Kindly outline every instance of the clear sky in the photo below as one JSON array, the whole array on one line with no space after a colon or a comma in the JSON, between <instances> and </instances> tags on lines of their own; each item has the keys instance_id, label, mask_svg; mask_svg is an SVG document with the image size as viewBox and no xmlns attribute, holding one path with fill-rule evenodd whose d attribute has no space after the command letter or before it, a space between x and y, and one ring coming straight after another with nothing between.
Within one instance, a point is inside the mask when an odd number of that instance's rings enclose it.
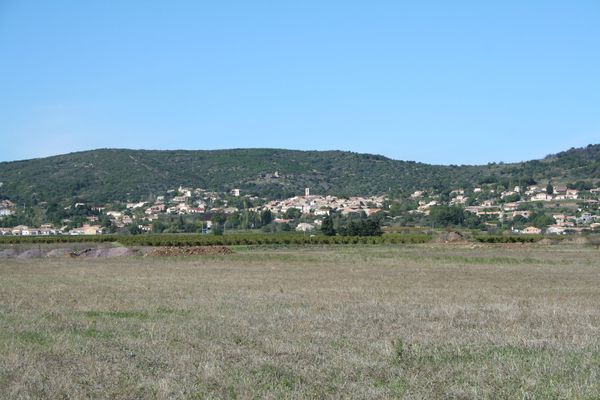
<instances>
[{"instance_id":1,"label":"clear sky","mask_svg":"<svg viewBox=\"0 0 600 400\"><path fill-rule=\"evenodd\" d=\"M348 150L439 164L465 164L524 160L600 141L600 0L395 1L162 1L0 0L0 161L30 158L103 147L159 149L208 149L254 147Z\"/></svg>"}]
</instances>

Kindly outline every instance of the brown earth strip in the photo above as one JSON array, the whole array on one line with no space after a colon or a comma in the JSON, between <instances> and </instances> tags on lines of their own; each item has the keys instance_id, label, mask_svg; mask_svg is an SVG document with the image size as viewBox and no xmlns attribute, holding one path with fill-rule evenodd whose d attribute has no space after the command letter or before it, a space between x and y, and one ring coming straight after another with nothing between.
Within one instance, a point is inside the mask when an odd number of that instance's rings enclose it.
<instances>
[{"instance_id":1,"label":"brown earth strip","mask_svg":"<svg viewBox=\"0 0 600 400\"><path fill-rule=\"evenodd\" d=\"M154 256L184 256L203 255L226 254L232 254L233 252L231 249L225 246L198 246L194 247L165 247L155 248L147 255Z\"/></svg>"}]
</instances>

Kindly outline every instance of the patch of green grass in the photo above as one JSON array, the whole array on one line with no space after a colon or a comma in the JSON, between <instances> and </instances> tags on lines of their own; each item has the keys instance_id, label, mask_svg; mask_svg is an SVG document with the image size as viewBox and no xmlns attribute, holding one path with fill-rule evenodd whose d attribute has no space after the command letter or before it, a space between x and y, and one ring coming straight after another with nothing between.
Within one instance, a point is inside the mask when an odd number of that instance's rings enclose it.
<instances>
[{"instance_id":1,"label":"patch of green grass","mask_svg":"<svg viewBox=\"0 0 600 400\"><path fill-rule=\"evenodd\" d=\"M185 399L194 400L217 399L238 399L239 397L235 386L231 385L224 387L219 382L211 381L205 381L201 380L195 383L194 391L189 394Z\"/></svg>"},{"instance_id":2,"label":"patch of green grass","mask_svg":"<svg viewBox=\"0 0 600 400\"><path fill-rule=\"evenodd\" d=\"M407 390L409 385L407 380L401 377L393 377L389 378L379 378L374 381L373 384L374 387L380 389L385 389L394 396L400 396L404 395Z\"/></svg>"},{"instance_id":3,"label":"patch of green grass","mask_svg":"<svg viewBox=\"0 0 600 400\"><path fill-rule=\"evenodd\" d=\"M14 315L10 315L6 312L4 312L0 311L0 321L1 321L9 323L17 321L17 319Z\"/></svg>"},{"instance_id":4,"label":"patch of green grass","mask_svg":"<svg viewBox=\"0 0 600 400\"><path fill-rule=\"evenodd\" d=\"M184 316L188 315L192 312L191 310L181 309L176 309L161 307L159 307L156 311L155 313L160 316L171 315Z\"/></svg>"},{"instance_id":5,"label":"patch of green grass","mask_svg":"<svg viewBox=\"0 0 600 400\"><path fill-rule=\"evenodd\" d=\"M524 361L536 359L543 356L544 351L525 347L509 346L500 346L479 348L439 346L430 347L417 344L408 344L400 338L393 342L394 354L394 363L399 363L405 365L429 364L438 366L457 363L465 365L471 363L482 363L490 361L498 361L507 360Z\"/></svg>"},{"instance_id":6,"label":"patch of green grass","mask_svg":"<svg viewBox=\"0 0 600 400\"><path fill-rule=\"evenodd\" d=\"M252 370L253 374L256 375L261 382L266 390L271 390L275 388L281 388L285 390L292 391L298 387L302 382L302 378L292 371L284 367L271 364L264 364L258 368Z\"/></svg>"},{"instance_id":7,"label":"patch of green grass","mask_svg":"<svg viewBox=\"0 0 600 400\"><path fill-rule=\"evenodd\" d=\"M407 391L408 387L408 381L402 378L395 378L387 382L389 383L386 385L393 395L397 396L401 396Z\"/></svg>"},{"instance_id":8,"label":"patch of green grass","mask_svg":"<svg viewBox=\"0 0 600 400\"><path fill-rule=\"evenodd\" d=\"M110 318L129 319L133 319L146 320L150 318L150 315L148 313L139 311L98 311L92 310L94 311L89 311L85 312L85 316L89 318Z\"/></svg>"},{"instance_id":9,"label":"patch of green grass","mask_svg":"<svg viewBox=\"0 0 600 400\"><path fill-rule=\"evenodd\" d=\"M129 336L133 338L138 339L142 338L144 336L142 332L138 331L131 331L130 333L129 331Z\"/></svg>"},{"instance_id":10,"label":"patch of green grass","mask_svg":"<svg viewBox=\"0 0 600 400\"><path fill-rule=\"evenodd\" d=\"M109 331L102 331L95 328L89 328L84 330L75 332L83 336L88 338L109 340L114 338L114 333Z\"/></svg>"},{"instance_id":11,"label":"patch of green grass","mask_svg":"<svg viewBox=\"0 0 600 400\"><path fill-rule=\"evenodd\" d=\"M15 332L13 336L21 342L28 344L32 344L42 346L47 346L49 343L49 341L46 334L40 332L34 331L22 331L20 332Z\"/></svg>"},{"instance_id":12,"label":"patch of green grass","mask_svg":"<svg viewBox=\"0 0 600 400\"><path fill-rule=\"evenodd\" d=\"M495 393L500 398L505 398L508 393L527 393L527 398L569 398L562 391L574 384L578 386L579 393L596 393L599 387L594 377L600 375L600 353L597 348L584 350L555 349L508 345L500 346L480 346L476 347L409 344L400 338L393 342L392 366L400 367L401 375L416 376L423 375L440 376L467 391ZM394 383L387 377L376 379L373 385L378 388L387 388L392 392L392 385L400 395L410 390L408 382L401 376ZM446 393L447 388L439 384L434 384L433 392L438 393Z\"/></svg>"},{"instance_id":13,"label":"patch of green grass","mask_svg":"<svg viewBox=\"0 0 600 400\"><path fill-rule=\"evenodd\" d=\"M238 334L234 334L232 338L232 341L235 345L240 346L252 346L255 344L246 336Z\"/></svg>"},{"instance_id":14,"label":"patch of green grass","mask_svg":"<svg viewBox=\"0 0 600 400\"><path fill-rule=\"evenodd\" d=\"M422 259L425 260L429 259L441 263L453 263L481 265L531 265L533 264L554 265L558 263L554 260L540 259L535 259L528 257L523 258L498 256L493 257L473 256L462 256L443 255L439 256L423 256Z\"/></svg>"},{"instance_id":15,"label":"patch of green grass","mask_svg":"<svg viewBox=\"0 0 600 400\"><path fill-rule=\"evenodd\" d=\"M349 343L347 339L345 338L340 338L331 341L330 344L333 349L339 350L343 348L348 347Z\"/></svg>"}]
</instances>

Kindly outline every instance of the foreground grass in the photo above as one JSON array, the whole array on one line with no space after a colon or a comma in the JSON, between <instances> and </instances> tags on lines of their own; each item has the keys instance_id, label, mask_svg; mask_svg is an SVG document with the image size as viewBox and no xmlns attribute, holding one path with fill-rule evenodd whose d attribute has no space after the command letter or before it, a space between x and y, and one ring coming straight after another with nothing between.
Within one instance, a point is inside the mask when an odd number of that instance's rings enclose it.
<instances>
[{"instance_id":1,"label":"foreground grass","mask_svg":"<svg viewBox=\"0 0 600 400\"><path fill-rule=\"evenodd\" d=\"M600 279L598 250L565 246L464 248L424 245L403 247L374 245L358 247L316 247L283 249L237 248L235 255L184 258L66 259L1 260L0 269L0 396L7 398L474 398L600 398Z\"/></svg>"}]
</instances>

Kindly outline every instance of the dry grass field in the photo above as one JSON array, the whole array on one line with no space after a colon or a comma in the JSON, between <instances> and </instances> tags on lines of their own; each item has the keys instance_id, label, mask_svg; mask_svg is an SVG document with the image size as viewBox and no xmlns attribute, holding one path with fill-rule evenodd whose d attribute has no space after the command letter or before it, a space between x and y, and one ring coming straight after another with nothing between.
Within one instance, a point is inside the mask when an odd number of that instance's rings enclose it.
<instances>
[{"instance_id":1,"label":"dry grass field","mask_svg":"<svg viewBox=\"0 0 600 400\"><path fill-rule=\"evenodd\" d=\"M177 258L142 257L91 259L0 259L0 396L9 399L31 398L190 399L219 398L362 398L493 399L600 399L600 251L590 247L564 246L460 247L428 244L408 246L369 246L281 248L237 248L232 255Z\"/></svg>"}]
</instances>

